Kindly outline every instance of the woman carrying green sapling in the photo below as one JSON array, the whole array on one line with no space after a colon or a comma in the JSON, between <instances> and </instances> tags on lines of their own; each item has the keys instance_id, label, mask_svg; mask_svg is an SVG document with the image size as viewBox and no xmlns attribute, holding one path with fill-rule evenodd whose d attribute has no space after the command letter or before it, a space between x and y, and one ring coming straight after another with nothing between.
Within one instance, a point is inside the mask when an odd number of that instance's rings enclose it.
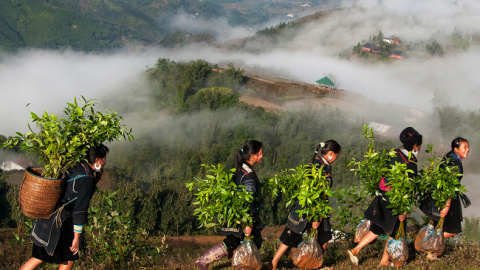
<instances>
[{"instance_id":1,"label":"woman carrying green sapling","mask_svg":"<svg viewBox=\"0 0 480 270\"><path fill-rule=\"evenodd\" d=\"M387 253L387 245L390 240L394 238L399 228L400 223L406 219L406 213L399 215L394 215L392 209L387 207L391 204L389 198L385 193L391 190L388 179L382 178L377 188L378 194L364 213L364 218L371 221L370 231L365 235L354 249L347 251L349 255L350 259L353 264L358 265L358 255L363 247L372 242L381 234L385 234L389 235L380 264L384 266L390 266L389 257ZM397 163L402 164L406 164L408 170L412 170L413 174L409 172L409 178L413 178L417 173L417 155L421 148L423 136L411 127L406 127L401 133L399 137L403 146L395 150L395 157L391 157L389 163L389 167L393 166Z\"/></svg>"},{"instance_id":2,"label":"woman carrying green sapling","mask_svg":"<svg viewBox=\"0 0 480 270\"><path fill-rule=\"evenodd\" d=\"M423 211L426 215L434 221L434 226L436 227L441 217L444 218L443 230L445 239L456 235L462 231L461 223L463 220L463 215L460 200L465 200L464 205L469 207L469 201L467 197L459 196L459 192L456 192L456 196L446 202L446 207L439 211L439 209L435 206L435 202L429 195L430 202L429 209L425 209L428 211ZM461 175L458 177L459 183L463 177L463 170L462 159L467 158L470 151L469 142L465 139L457 136L451 143L451 151L446 154L442 160L447 163L442 164L443 169L445 166L458 168L457 173ZM436 259L436 254L428 252L427 259ZM422 208L423 204L420 208Z\"/></svg>"},{"instance_id":3,"label":"woman carrying green sapling","mask_svg":"<svg viewBox=\"0 0 480 270\"><path fill-rule=\"evenodd\" d=\"M322 219L318 221L310 222L308 220L305 216L301 216L295 211L303 209L298 200L289 215L286 226L279 238L281 243L272 261L269 265L269 269L275 270L280 259L287 250L292 247L296 247L303 240L302 235L305 232L309 233L311 229L318 229L318 241L324 253L329 240L331 240L333 236L330 224L329 219ZM309 163L319 168L323 165L325 174L329 183L330 189L332 186L332 180L331 165L337 158L341 150L341 146L334 140L329 140L324 143L320 143L317 147L313 156ZM320 155L318 154L320 150Z\"/></svg>"},{"instance_id":4,"label":"woman carrying green sapling","mask_svg":"<svg viewBox=\"0 0 480 270\"><path fill-rule=\"evenodd\" d=\"M253 240L258 249L262 246L262 240L261 231L264 226L258 215L258 204L256 199L257 195L260 191L260 182L254 169L254 164L262 162L263 156L263 146L261 142L254 140L250 140L244 144L242 148L236 153L235 160L235 172L232 181L235 181L236 185L241 185L245 186L245 190L252 195L253 201L250 205L249 213L253 218L253 223L244 227L239 224L233 227L228 227L225 223L221 229L221 233L227 236L223 241L209 250L202 256L195 261L196 265L202 270L206 270L211 263L220 259L228 254L233 254L233 252L241 243L246 236L253 235Z\"/></svg>"},{"instance_id":5,"label":"woman carrying green sapling","mask_svg":"<svg viewBox=\"0 0 480 270\"><path fill-rule=\"evenodd\" d=\"M79 259L79 251L82 247L84 237L83 232L83 227L87 222L87 216L89 204L95 190L96 186L102 175L103 169L106 163L106 156L109 150L105 145L101 144L96 147L91 148L87 151L86 162L81 162L68 171L66 175L67 179L64 191L58 204L57 210L49 220L36 219L32 230L31 239L33 241L32 258L27 261L21 270L29 270L37 268L44 262L54 264L60 264L59 270L68 270L73 268L74 261Z\"/></svg>"}]
</instances>

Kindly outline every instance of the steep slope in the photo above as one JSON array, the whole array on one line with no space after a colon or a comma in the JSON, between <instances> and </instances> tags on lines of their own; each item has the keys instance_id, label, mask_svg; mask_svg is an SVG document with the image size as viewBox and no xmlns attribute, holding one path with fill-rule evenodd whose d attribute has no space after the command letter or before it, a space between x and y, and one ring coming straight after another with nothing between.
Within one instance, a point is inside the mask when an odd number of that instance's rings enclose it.
<instances>
[{"instance_id":1,"label":"steep slope","mask_svg":"<svg viewBox=\"0 0 480 270\"><path fill-rule=\"evenodd\" d=\"M146 42L151 42L158 41L165 29L151 17L135 6L136 2L129 0L48 0L44 0L55 6L70 10L84 17L97 20L111 23L119 26L125 29L132 30L129 34L135 39L140 39Z\"/></svg>"},{"instance_id":2,"label":"steep slope","mask_svg":"<svg viewBox=\"0 0 480 270\"><path fill-rule=\"evenodd\" d=\"M69 47L75 50L96 51L117 48L124 44L126 40L142 40L146 42L156 41L161 35L160 29L155 28L155 22L151 18L119 1L99 0L65 1L49 0L5 0L0 2L0 49L7 51L14 51L22 47L49 48Z\"/></svg>"}]
</instances>

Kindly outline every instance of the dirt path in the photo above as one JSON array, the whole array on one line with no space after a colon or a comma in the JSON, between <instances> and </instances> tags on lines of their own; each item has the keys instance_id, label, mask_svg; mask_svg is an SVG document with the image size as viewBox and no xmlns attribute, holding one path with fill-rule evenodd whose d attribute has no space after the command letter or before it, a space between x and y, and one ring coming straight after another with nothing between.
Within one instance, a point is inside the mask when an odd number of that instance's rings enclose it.
<instances>
[{"instance_id":1,"label":"dirt path","mask_svg":"<svg viewBox=\"0 0 480 270\"><path fill-rule=\"evenodd\" d=\"M247 94L240 96L239 100L251 105L257 106L261 106L262 107L267 111L283 110L284 108L281 106L265 100L258 98L253 97L248 94Z\"/></svg>"},{"instance_id":2,"label":"dirt path","mask_svg":"<svg viewBox=\"0 0 480 270\"><path fill-rule=\"evenodd\" d=\"M166 238L167 242L173 242L177 240L188 242L191 242L199 244L215 244L220 242L226 237L222 235L214 235L210 236L206 235L185 235L177 237L173 236L167 236ZM274 241L279 237L285 226L268 226L262 233L262 237L267 241Z\"/></svg>"}]
</instances>

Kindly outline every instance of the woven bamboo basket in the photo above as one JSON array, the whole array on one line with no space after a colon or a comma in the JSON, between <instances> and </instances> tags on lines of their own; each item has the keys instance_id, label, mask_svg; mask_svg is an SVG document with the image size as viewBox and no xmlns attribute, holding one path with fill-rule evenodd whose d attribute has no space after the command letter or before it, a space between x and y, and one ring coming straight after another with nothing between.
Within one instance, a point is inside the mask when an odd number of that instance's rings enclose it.
<instances>
[{"instance_id":1,"label":"woven bamboo basket","mask_svg":"<svg viewBox=\"0 0 480 270\"><path fill-rule=\"evenodd\" d=\"M24 179L21 185L19 195L19 204L22 211L27 217L43 219L49 219L55 210L57 203L60 198L62 191L64 179L56 179L41 177L41 174L43 169L39 167L29 167L25 170Z\"/></svg>"}]
</instances>

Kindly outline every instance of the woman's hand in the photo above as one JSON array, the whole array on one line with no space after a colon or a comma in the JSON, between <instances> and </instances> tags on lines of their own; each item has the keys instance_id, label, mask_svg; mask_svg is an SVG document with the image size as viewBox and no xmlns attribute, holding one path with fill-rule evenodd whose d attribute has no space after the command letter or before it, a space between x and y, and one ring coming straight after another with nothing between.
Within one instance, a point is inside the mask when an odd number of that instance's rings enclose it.
<instances>
[{"instance_id":1,"label":"woman's hand","mask_svg":"<svg viewBox=\"0 0 480 270\"><path fill-rule=\"evenodd\" d=\"M312 222L312 229L317 229L319 227L322 220L321 218L319 222Z\"/></svg>"},{"instance_id":2,"label":"woman's hand","mask_svg":"<svg viewBox=\"0 0 480 270\"><path fill-rule=\"evenodd\" d=\"M247 236L251 235L252 231L252 228L250 226L246 226L248 227L245 227L244 232L245 232L245 236Z\"/></svg>"},{"instance_id":3,"label":"woman's hand","mask_svg":"<svg viewBox=\"0 0 480 270\"><path fill-rule=\"evenodd\" d=\"M72 242L72 247L71 245L70 249L73 253L73 255L76 255L78 253L79 249L80 241L80 237L81 233L74 232L74 238Z\"/></svg>"},{"instance_id":4,"label":"woman's hand","mask_svg":"<svg viewBox=\"0 0 480 270\"><path fill-rule=\"evenodd\" d=\"M440 213L440 217L446 217L446 216L448 213L450 208L451 200L452 199L449 199L446 204L446 207L441 210Z\"/></svg>"},{"instance_id":5,"label":"woman's hand","mask_svg":"<svg viewBox=\"0 0 480 270\"><path fill-rule=\"evenodd\" d=\"M404 221L406 218L407 213L404 213L404 214L397 216L399 217L399 221Z\"/></svg>"}]
</instances>

